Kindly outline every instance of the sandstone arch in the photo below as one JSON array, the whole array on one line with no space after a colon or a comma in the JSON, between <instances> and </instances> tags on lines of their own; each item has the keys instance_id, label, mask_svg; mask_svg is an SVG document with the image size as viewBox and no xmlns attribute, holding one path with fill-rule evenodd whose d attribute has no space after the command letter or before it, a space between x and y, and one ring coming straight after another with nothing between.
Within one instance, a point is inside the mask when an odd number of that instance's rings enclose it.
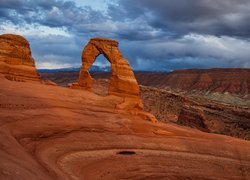
<instances>
[{"instance_id":1,"label":"sandstone arch","mask_svg":"<svg viewBox=\"0 0 250 180\"><path fill-rule=\"evenodd\" d=\"M142 101L139 94L139 87L137 81L131 68L127 60L123 56L121 52L118 47L119 43L114 40L99 38L92 38L89 42L84 49L82 53L82 68L80 72L79 79L78 83L71 86L73 88L78 88L85 89L91 91L93 83L94 82L89 72L91 68L97 57L102 53L111 64L111 71L110 82L108 91L108 95L114 95L122 100L117 104L115 109L118 111L127 113L127 112L135 114L142 116L146 119L148 119L153 122L157 122L156 118L152 114L145 112Z\"/></svg>"},{"instance_id":2,"label":"sandstone arch","mask_svg":"<svg viewBox=\"0 0 250 180\"><path fill-rule=\"evenodd\" d=\"M82 53L82 69L80 73L79 81L79 85L84 88L88 90L92 89L93 80L89 72L89 71L96 59L102 53L111 64L111 72L110 83L108 93L109 95L130 96L139 96L139 87L133 72L127 60L123 56L118 47L118 42L114 40L99 38L92 38L89 42L84 49Z\"/></svg>"}]
</instances>

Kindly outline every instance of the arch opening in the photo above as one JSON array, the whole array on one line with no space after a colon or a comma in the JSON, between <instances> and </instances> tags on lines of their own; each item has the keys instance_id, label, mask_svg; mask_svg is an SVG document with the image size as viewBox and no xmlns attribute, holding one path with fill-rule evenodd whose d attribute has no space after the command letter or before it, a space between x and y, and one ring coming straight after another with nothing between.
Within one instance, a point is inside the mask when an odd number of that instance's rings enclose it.
<instances>
[{"instance_id":1,"label":"arch opening","mask_svg":"<svg viewBox=\"0 0 250 180\"><path fill-rule=\"evenodd\" d=\"M90 74L94 80L92 88L94 93L99 95L102 96L107 96L108 94L109 85L111 73L111 64L106 57L102 54L101 54L97 56L91 68L90 69Z\"/></svg>"}]
</instances>

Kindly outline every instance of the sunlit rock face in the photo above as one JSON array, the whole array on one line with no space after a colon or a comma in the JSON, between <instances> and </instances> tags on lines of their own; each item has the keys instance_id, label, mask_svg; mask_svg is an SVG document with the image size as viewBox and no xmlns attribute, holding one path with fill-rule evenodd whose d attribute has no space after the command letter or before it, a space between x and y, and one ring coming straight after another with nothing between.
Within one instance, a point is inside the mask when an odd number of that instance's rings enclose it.
<instances>
[{"instance_id":1,"label":"sunlit rock face","mask_svg":"<svg viewBox=\"0 0 250 180\"><path fill-rule=\"evenodd\" d=\"M139 87L133 71L130 66L127 60L123 56L121 52L118 47L118 42L114 40L99 38L92 38L89 42L84 49L82 53L82 68L79 76L79 80L78 85L82 88L87 90L92 91L93 81L94 81L89 72L91 68L97 57L102 53L111 64L111 73L110 82L108 90L108 95L113 95L118 96L124 98L123 103L117 105L116 108L123 110L138 110L143 111L143 105L141 99L139 95Z\"/></svg>"},{"instance_id":2,"label":"sunlit rock face","mask_svg":"<svg viewBox=\"0 0 250 180\"><path fill-rule=\"evenodd\" d=\"M29 42L24 38L22 36L10 34L3 34L5 35L0 35L0 75L10 80L17 81L25 81L29 80L36 81L40 81L40 77L35 67L34 59L33 59L30 48Z\"/></svg>"},{"instance_id":3,"label":"sunlit rock face","mask_svg":"<svg viewBox=\"0 0 250 180\"><path fill-rule=\"evenodd\" d=\"M89 73L89 71L96 59L102 53L111 64L111 76L109 90L109 94L121 95L132 95L139 96L139 88L133 72L127 60L123 56L118 47L118 42L113 40L97 38L95 38L90 40L90 41L84 49L82 55L82 60L83 66L80 75L79 81L79 85L91 90L93 81Z\"/></svg>"}]
</instances>

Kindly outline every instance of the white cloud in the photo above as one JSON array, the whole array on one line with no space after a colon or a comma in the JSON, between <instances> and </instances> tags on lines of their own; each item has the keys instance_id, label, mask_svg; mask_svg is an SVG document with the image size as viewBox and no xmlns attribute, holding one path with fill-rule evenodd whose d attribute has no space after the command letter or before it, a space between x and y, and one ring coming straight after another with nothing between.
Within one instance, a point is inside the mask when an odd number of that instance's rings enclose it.
<instances>
[{"instance_id":1,"label":"white cloud","mask_svg":"<svg viewBox=\"0 0 250 180\"><path fill-rule=\"evenodd\" d=\"M36 65L37 69L55 69L68 68L72 67L72 64L64 63L66 64L51 62L37 62Z\"/></svg>"},{"instance_id":2,"label":"white cloud","mask_svg":"<svg viewBox=\"0 0 250 180\"><path fill-rule=\"evenodd\" d=\"M13 24L14 23L9 22L5 22L1 24L0 25L0 33L3 34L9 33L18 34L24 36L39 36L41 37L51 35L58 35L70 37L70 33L64 28L51 27L42 25L30 24L23 24L22 26Z\"/></svg>"}]
</instances>

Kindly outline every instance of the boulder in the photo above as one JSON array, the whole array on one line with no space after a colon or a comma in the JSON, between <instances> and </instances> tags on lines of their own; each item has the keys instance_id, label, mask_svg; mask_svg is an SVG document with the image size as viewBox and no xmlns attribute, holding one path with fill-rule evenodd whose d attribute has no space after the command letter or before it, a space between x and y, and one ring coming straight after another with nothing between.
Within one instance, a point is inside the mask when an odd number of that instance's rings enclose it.
<instances>
[{"instance_id":1,"label":"boulder","mask_svg":"<svg viewBox=\"0 0 250 180\"><path fill-rule=\"evenodd\" d=\"M10 34L3 34L5 35L0 35L0 75L5 78L9 80L16 81L40 81L40 76L36 70L34 60L31 53L29 42L24 38L22 36Z\"/></svg>"}]
</instances>

